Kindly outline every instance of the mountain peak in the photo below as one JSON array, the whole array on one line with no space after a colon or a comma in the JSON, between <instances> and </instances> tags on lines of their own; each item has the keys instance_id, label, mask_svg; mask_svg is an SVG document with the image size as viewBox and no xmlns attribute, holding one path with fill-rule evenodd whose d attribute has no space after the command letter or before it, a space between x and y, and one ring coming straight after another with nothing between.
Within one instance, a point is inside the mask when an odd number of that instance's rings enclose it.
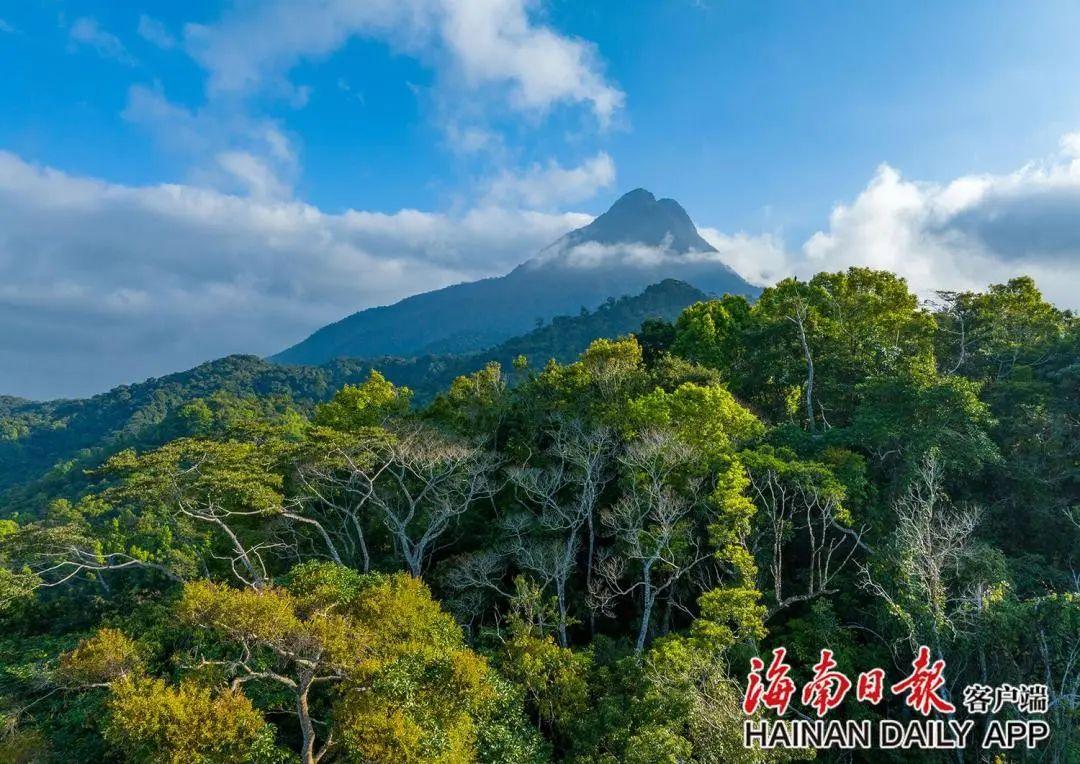
<instances>
[{"instance_id":1,"label":"mountain peak","mask_svg":"<svg viewBox=\"0 0 1080 764\"><path fill-rule=\"evenodd\" d=\"M624 194L606 211L589 224L568 234L551 248L563 250L587 243L596 243L604 245L635 244L657 247L662 246L676 254L691 252L711 252L715 249L700 236L690 217L678 202L669 198L658 199L649 190L638 188Z\"/></svg>"},{"instance_id":2,"label":"mountain peak","mask_svg":"<svg viewBox=\"0 0 1080 764\"><path fill-rule=\"evenodd\" d=\"M611 209L622 206L633 206L635 207L646 206L656 202L656 197L649 190L642 188L636 188L626 193L622 196L613 204Z\"/></svg>"},{"instance_id":3,"label":"mountain peak","mask_svg":"<svg viewBox=\"0 0 1080 764\"><path fill-rule=\"evenodd\" d=\"M754 295L759 292L718 259L713 248L699 234L686 211L674 199L658 199L646 189L638 188L622 196L604 213L589 224L566 235L506 275L451 286L407 298L393 305L367 309L320 329L300 343L272 357L282 363L319 364L338 357L410 356L431 353L468 353L497 345L512 336L527 333L537 320L596 308L609 298L640 293L647 286L673 277L705 293ZM669 290L672 282L665 282L658 289Z\"/></svg>"}]
</instances>

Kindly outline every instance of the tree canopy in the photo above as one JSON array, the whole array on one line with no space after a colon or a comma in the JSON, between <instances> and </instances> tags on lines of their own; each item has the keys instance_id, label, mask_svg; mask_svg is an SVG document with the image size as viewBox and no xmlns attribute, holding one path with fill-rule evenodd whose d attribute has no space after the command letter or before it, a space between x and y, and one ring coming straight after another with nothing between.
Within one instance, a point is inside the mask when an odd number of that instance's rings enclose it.
<instances>
[{"instance_id":1,"label":"tree canopy","mask_svg":"<svg viewBox=\"0 0 1080 764\"><path fill-rule=\"evenodd\" d=\"M1080 754L1078 416L1080 333L1074 316L1047 303L1029 278L921 302L892 274L858 268L775 284L753 302L730 296L693 303L671 322L651 317L637 334L595 338L573 357L488 359L426 397L365 364L342 376L311 375L301 396L266 381L220 390L201 376L192 400L158 387L111 394L108 405L159 413L154 436L77 425L89 454L53 466L49 479L0 503L0 761L388 762L777 762L814 757L815 752L742 747L742 702L750 658L785 645L801 682L823 647L834 651L843 671L905 667L921 644L947 662L949 698L969 684L1048 683L1051 738L1035 751L1012 751L1009 761L1074 762ZM0 437L22 439L52 415L5 398L0 403ZM903 714L898 698L873 708L847 700L839 713L863 719ZM956 754L895 750L886 761L976 761ZM820 751L818 759L848 761L839 751Z\"/></svg>"}]
</instances>

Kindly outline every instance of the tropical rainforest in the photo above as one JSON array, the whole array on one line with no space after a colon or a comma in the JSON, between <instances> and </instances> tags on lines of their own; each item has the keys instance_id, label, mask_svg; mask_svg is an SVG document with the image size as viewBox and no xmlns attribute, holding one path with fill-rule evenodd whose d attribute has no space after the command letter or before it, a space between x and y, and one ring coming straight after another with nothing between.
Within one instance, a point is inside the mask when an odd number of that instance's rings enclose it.
<instances>
[{"instance_id":1,"label":"tropical rainforest","mask_svg":"<svg viewBox=\"0 0 1080 764\"><path fill-rule=\"evenodd\" d=\"M645 762L920 761L1078 762L1080 750L1080 323L1045 300L1029 278L922 302L894 274L858 268L779 282L751 302L740 296L695 300L631 328L593 318L588 331L541 327L533 338L426 393L395 380L390 362L301 369L236 358L209 364L168 385L131 386L85 402L0 401L0 762ZM946 664L940 694L957 704L965 685L1046 683L1051 737L1037 748L1006 751L818 751L744 748L742 700L751 659L783 645L800 685L826 647L848 677L877 666L896 682L923 644ZM912 711L896 696L871 706L849 696L833 717L911 719ZM606 316L644 317L620 301ZM787 717L813 714L796 696Z\"/></svg>"}]
</instances>

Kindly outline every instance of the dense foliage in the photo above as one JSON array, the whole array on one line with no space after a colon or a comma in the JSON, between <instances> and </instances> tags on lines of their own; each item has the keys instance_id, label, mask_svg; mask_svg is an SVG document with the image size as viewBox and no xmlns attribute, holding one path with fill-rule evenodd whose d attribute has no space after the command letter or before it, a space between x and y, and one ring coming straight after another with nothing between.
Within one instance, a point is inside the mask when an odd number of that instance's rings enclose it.
<instances>
[{"instance_id":1,"label":"dense foliage","mask_svg":"<svg viewBox=\"0 0 1080 764\"><path fill-rule=\"evenodd\" d=\"M649 319L636 336L594 340L575 361L509 369L495 362L456 379L429 402L373 370L323 401L270 388L192 399L158 422L157 442L114 442L103 465L54 493L43 483L0 523L0 700L2 761L401 762L776 762L813 757L815 752L744 749L741 702L749 658L786 645L799 682L828 647L849 675L876 665L903 676L920 644L947 661L945 696L955 699L966 684L1047 682L1052 737L1037 750L1009 751L1007 761L1080 761L1080 471L1080 329L1073 315L1047 304L1029 278L921 305L901 279L887 273L856 269L771 286L752 305L739 296L695 303L672 323ZM848 699L840 716L903 718L907 710L893 697L874 708ZM28 427L26 403L4 400L6 428ZM929 752L874 752L876 761L936 761ZM823 760L850 760L850 753L818 752ZM312 369L312 390L330 381Z\"/></svg>"}]
</instances>

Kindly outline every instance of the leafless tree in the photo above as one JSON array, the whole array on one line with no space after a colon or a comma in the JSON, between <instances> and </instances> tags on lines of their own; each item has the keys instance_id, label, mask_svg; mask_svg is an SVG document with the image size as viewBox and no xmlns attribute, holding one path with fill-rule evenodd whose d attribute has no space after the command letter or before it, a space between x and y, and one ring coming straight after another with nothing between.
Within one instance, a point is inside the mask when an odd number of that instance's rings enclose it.
<instances>
[{"instance_id":1,"label":"leafless tree","mask_svg":"<svg viewBox=\"0 0 1080 764\"><path fill-rule=\"evenodd\" d=\"M340 563L340 559L329 536L319 521L302 515L283 506L272 509L231 509L211 499L177 498L176 507L181 514L198 522L212 525L225 538L231 554L225 557L235 578L252 588L261 589L267 585L268 579L264 556L269 551L283 553L288 545L283 543L269 524L250 542L245 540L237 528L238 524L250 519L270 520L283 519L316 527L325 541L333 559Z\"/></svg>"},{"instance_id":2,"label":"leafless tree","mask_svg":"<svg viewBox=\"0 0 1080 764\"><path fill-rule=\"evenodd\" d=\"M596 539L596 511L602 492L613 476L614 452L616 441L615 433L608 427L587 428L579 419L559 421L554 434L553 454L569 466L574 479L576 515L585 519L587 537L586 552L586 586L590 588L592 584Z\"/></svg>"},{"instance_id":3,"label":"leafless tree","mask_svg":"<svg viewBox=\"0 0 1080 764\"><path fill-rule=\"evenodd\" d=\"M395 431L394 436L380 449L372 462L355 465L354 476L365 504L374 508L393 537L408 570L417 578L421 575L438 541L455 519L462 514L476 501L492 495L495 491L493 477L499 464L499 456L463 442L451 440L428 426L412 423Z\"/></svg>"},{"instance_id":4,"label":"leafless tree","mask_svg":"<svg viewBox=\"0 0 1080 764\"><path fill-rule=\"evenodd\" d=\"M281 553L287 545L275 536L274 523L297 524L314 529L325 544L329 555L336 563L342 561L332 539L320 521L302 514L295 502L280 501L277 505L248 508L221 501L213 490L187 490L184 486L198 476L204 464L201 460L183 468L174 478L170 501L180 516L214 528L225 540L232 554L226 558L235 577L246 585L256 589L264 588L268 581L264 556L270 549ZM247 540L240 527L254 521L262 526L252 542Z\"/></svg>"},{"instance_id":5,"label":"leafless tree","mask_svg":"<svg viewBox=\"0 0 1080 764\"><path fill-rule=\"evenodd\" d=\"M107 591L109 587L101 573L129 570L152 570L174 581L182 581L181 575L170 566L143 559L124 552L105 552L95 540L73 527L29 525L0 539L0 557L7 571L7 578L0 597L2 603L38 588L49 588L59 586L82 576L92 576Z\"/></svg>"},{"instance_id":6,"label":"leafless tree","mask_svg":"<svg viewBox=\"0 0 1080 764\"><path fill-rule=\"evenodd\" d=\"M506 585L505 580L510 568L511 552L501 549L490 549L459 555L447 561L442 577L442 584L454 594L443 600L448 608L470 629L494 606L495 618L499 618L498 601L510 601L514 594Z\"/></svg>"},{"instance_id":7,"label":"leafless tree","mask_svg":"<svg viewBox=\"0 0 1080 764\"><path fill-rule=\"evenodd\" d=\"M629 476L627 491L620 501L602 514L602 520L620 542L621 551L601 556L598 565L598 576L589 595L608 614L616 598L631 595L639 597L642 614L635 646L636 653L641 654L644 648L657 598L709 555L701 547L692 522L692 512L703 504L703 481L676 474L692 460L690 449L669 432L657 430L646 433L628 447L620 460Z\"/></svg>"},{"instance_id":8,"label":"leafless tree","mask_svg":"<svg viewBox=\"0 0 1080 764\"><path fill-rule=\"evenodd\" d=\"M840 490L826 484L810 470L786 472L785 465L766 465L747 468L753 495L762 512L761 530L753 544L754 548L768 547L768 565L762 569L763 580L759 588L772 591L775 601L768 613L768 619L791 605L835 592L831 585L838 574L848 565L857 549L865 546L862 541L866 528L853 529L846 527L837 519L842 507ZM785 590L786 553L794 543L801 546L807 558L805 588L796 594Z\"/></svg>"},{"instance_id":9,"label":"leafless tree","mask_svg":"<svg viewBox=\"0 0 1080 764\"><path fill-rule=\"evenodd\" d=\"M894 535L894 551L910 600L904 608L898 601L900 595L873 579L868 568L863 567L863 587L893 606L894 613L922 612L926 617L905 619L909 645L914 648L929 641L940 655L944 650L943 637L955 635L959 626L956 617L965 598L955 590L950 579L963 560L969 556L971 536L978 524L980 512L977 508L953 506L943 491L942 462L935 453L925 456L907 490L894 504L897 525Z\"/></svg>"},{"instance_id":10,"label":"leafless tree","mask_svg":"<svg viewBox=\"0 0 1080 764\"><path fill-rule=\"evenodd\" d=\"M325 515L340 545L352 562L365 572L370 571L371 559L365 532L372 494L384 469L390 465L390 460L378 459L377 443L353 436L347 439L336 438L327 442L316 450L303 456L296 466L298 500L312 512Z\"/></svg>"},{"instance_id":11,"label":"leafless tree","mask_svg":"<svg viewBox=\"0 0 1080 764\"><path fill-rule=\"evenodd\" d=\"M527 505L536 509L535 524L530 528L520 528L509 536L514 539L514 556L519 566L537 576L544 586L554 586L558 610L558 636L563 647L568 644L567 628L569 623L568 583L576 568L584 531L587 537L586 588L591 585L596 533L595 515L600 496L611 475L614 434L609 428L587 428L578 420L558 420L550 433L552 438L546 467L518 467L509 472L511 481Z\"/></svg>"},{"instance_id":12,"label":"leafless tree","mask_svg":"<svg viewBox=\"0 0 1080 764\"><path fill-rule=\"evenodd\" d=\"M296 532L297 528L311 529L324 548L322 553L337 562L342 562L335 543L320 520L305 514L296 501L280 499L260 506L249 506L224 498L230 491L211 480L200 482L202 471L209 466L201 457L169 474L160 498L168 510L163 520L173 525L174 532L186 533L185 524L208 527L224 544L225 555L212 551L195 553L205 574L208 570L207 557L226 562L234 578L247 587L262 589L268 584L266 554L285 555L297 553L302 535ZM36 525L25 529L17 536L20 548L11 558L34 570L41 586L55 586L69 581L80 575L141 568L155 570L175 580L190 576L189 563L174 561L152 561L126 552L106 549L86 536L75 526L56 526Z\"/></svg>"},{"instance_id":13,"label":"leafless tree","mask_svg":"<svg viewBox=\"0 0 1080 764\"><path fill-rule=\"evenodd\" d=\"M954 291L936 291L937 300L928 300L927 305L938 317L938 330L942 336L952 335L956 340L956 359L954 364L943 373L954 374L963 367L967 360L970 341L967 323L967 312L962 308L961 303L962 294Z\"/></svg>"},{"instance_id":14,"label":"leafless tree","mask_svg":"<svg viewBox=\"0 0 1080 764\"><path fill-rule=\"evenodd\" d=\"M496 550L485 550L461 556L454 560L445 577L446 583L451 589L459 591L472 590L489 590L505 598L510 598L513 594L504 588L503 581L507 573L509 554Z\"/></svg>"}]
</instances>

